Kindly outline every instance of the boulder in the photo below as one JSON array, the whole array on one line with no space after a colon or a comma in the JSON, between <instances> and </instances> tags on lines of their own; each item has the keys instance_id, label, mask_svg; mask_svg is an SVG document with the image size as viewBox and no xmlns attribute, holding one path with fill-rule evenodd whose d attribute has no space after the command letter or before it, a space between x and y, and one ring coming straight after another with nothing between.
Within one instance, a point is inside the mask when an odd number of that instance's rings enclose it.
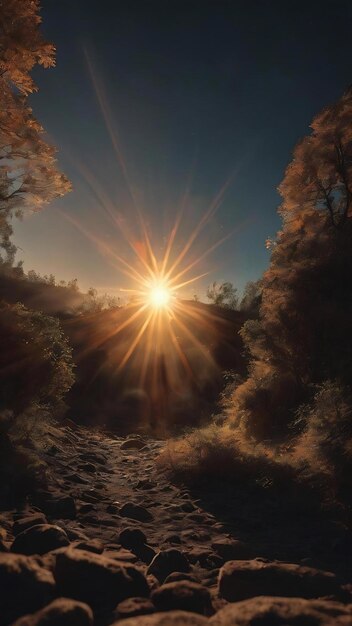
<instances>
[{"instance_id":1,"label":"boulder","mask_svg":"<svg viewBox=\"0 0 352 626\"><path fill-rule=\"evenodd\" d=\"M119 533L118 541L122 547L132 550L139 547L147 542L147 538L143 531L138 528L126 528Z\"/></svg>"},{"instance_id":2,"label":"boulder","mask_svg":"<svg viewBox=\"0 0 352 626\"><path fill-rule=\"evenodd\" d=\"M147 573L154 575L161 583L173 572L190 572L190 565L185 555L180 551L176 549L168 549L157 553L148 567Z\"/></svg>"},{"instance_id":3,"label":"boulder","mask_svg":"<svg viewBox=\"0 0 352 626\"><path fill-rule=\"evenodd\" d=\"M144 441L138 438L129 438L131 439L126 439L120 446L121 450L130 449L135 449L139 450L145 447L145 445L146 445Z\"/></svg>"},{"instance_id":4,"label":"boulder","mask_svg":"<svg viewBox=\"0 0 352 626\"><path fill-rule=\"evenodd\" d=\"M88 605L77 601L65 598L59 598L34 614L25 616L16 621L12 626L93 626L93 615L92 611Z\"/></svg>"},{"instance_id":5,"label":"boulder","mask_svg":"<svg viewBox=\"0 0 352 626\"><path fill-rule=\"evenodd\" d=\"M229 561L224 564L219 573L218 587L220 596L231 602L235 602L256 596L274 596L313 598L339 593L340 587L336 577L333 573L305 566L289 563L285 563L276 561L268 562L258 559L254 560L247 560Z\"/></svg>"},{"instance_id":6,"label":"boulder","mask_svg":"<svg viewBox=\"0 0 352 626\"><path fill-rule=\"evenodd\" d=\"M250 599L226 606L210 619L209 626L255 626L307 626L348 626L352 621L352 605L347 606L340 603L326 600L309 600L301 598L267 597L255 597Z\"/></svg>"},{"instance_id":7,"label":"boulder","mask_svg":"<svg viewBox=\"0 0 352 626\"><path fill-rule=\"evenodd\" d=\"M151 614L155 612L155 608L153 604L149 598L132 597L125 600L118 604L117 611L119 618L124 619L137 616Z\"/></svg>"},{"instance_id":8,"label":"boulder","mask_svg":"<svg viewBox=\"0 0 352 626\"><path fill-rule=\"evenodd\" d=\"M125 562L120 562L105 556L82 550L68 548L57 555L54 571L54 576L60 593L64 596L73 598L87 603L94 609L100 609L110 610L114 609L118 603L127 598L136 596L147 597L149 593L149 588L146 580L142 572L134 566Z\"/></svg>"},{"instance_id":9,"label":"boulder","mask_svg":"<svg viewBox=\"0 0 352 626\"><path fill-rule=\"evenodd\" d=\"M192 613L181 611L171 611L164 613L157 613L153 615L149 615L134 617L116 622L111 626L208 626L208 619L202 616Z\"/></svg>"},{"instance_id":10,"label":"boulder","mask_svg":"<svg viewBox=\"0 0 352 626\"><path fill-rule=\"evenodd\" d=\"M11 547L11 552L29 555L37 554L41 555L61 547L68 546L70 542L66 533L63 529L58 526L46 524L38 524L38 525L30 527L17 535Z\"/></svg>"},{"instance_id":11,"label":"boulder","mask_svg":"<svg viewBox=\"0 0 352 626\"><path fill-rule=\"evenodd\" d=\"M132 502L128 502L120 508L119 514L123 517L125 517L139 521L144 522L153 521L153 516L146 508Z\"/></svg>"},{"instance_id":12,"label":"boulder","mask_svg":"<svg viewBox=\"0 0 352 626\"><path fill-rule=\"evenodd\" d=\"M14 536L15 536L33 526L41 524L48 524L47 519L43 513L36 513L34 514L25 516L25 517L17 519L14 523L13 528L13 532Z\"/></svg>"},{"instance_id":13,"label":"boulder","mask_svg":"<svg viewBox=\"0 0 352 626\"><path fill-rule=\"evenodd\" d=\"M9 553L0 553L0 622L5 624L28 612L35 611L43 606L52 600L54 596L55 585L52 573L40 566L35 558L27 556Z\"/></svg>"},{"instance_id":14,"label":"boulder","mask_svg":"<svg viewBox=\"0 0 352 626\"><path fill-rule=\"evenodd\" d=\"M209 615L213 613L211 598L210 593L208 589L197 583L185 580L162 585L159 589L157 589L152 593L151 598L156 608L160 611L180 610L198 613L202 615Z\"/></svg>"}]
</instances>

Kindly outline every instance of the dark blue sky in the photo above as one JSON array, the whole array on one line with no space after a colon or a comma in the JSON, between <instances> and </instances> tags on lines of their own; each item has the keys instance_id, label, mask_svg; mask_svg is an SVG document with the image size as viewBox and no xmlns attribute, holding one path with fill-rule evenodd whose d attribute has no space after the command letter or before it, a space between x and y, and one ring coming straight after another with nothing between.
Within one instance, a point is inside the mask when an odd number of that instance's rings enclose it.
<instances>
[{"instance_id":1,"label":"dark blue sky","mask_svg":"<svg viewBox=\"0 0 352 626\"><path fill-rule=\"evenodd\" d=\"M308 132L310 120L321 108L335 100L352 81L352 2L345 0L306 1L240 0L94 0L43 0L43 33L57 45L57 68L35 71L40 92L32 98L34 112L58 147L60 165L73 182L75 192L15 227L15 241L22 249L19 256L25 259L25 267L66 279L77 276L83 288L91 285L112 291L129 283L98 251L96 245L61 215L63 211L130 261L131 257L119 231L115 231L85 179L88 170L95 175L90 180L96 192L99 186L133 230L135 214L122 170L110 139L87 66L88 55L124 159L128 177L159 254L188 182L192 180L178 247L231 175L232 181L219 210L202 234L192 254L201 253L226 233L234 231L231 237L201 264L200 270L212 272L197 288L200 293L211 280L231 280L241 288L246 281L258 278L269 262L264 239L275 234L280 223L275 211L280 201L276 191L297 140Z\"/></svg>"}]
</instances>

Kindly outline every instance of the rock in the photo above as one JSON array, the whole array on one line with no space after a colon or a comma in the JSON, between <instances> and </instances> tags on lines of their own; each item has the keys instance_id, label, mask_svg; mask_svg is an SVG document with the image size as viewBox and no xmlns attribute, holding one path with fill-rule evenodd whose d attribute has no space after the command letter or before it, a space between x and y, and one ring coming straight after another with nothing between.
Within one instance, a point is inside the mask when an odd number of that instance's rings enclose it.
<instances>
[{"instance_id":1,"label":"rock","mask_svg":"<svg viewBox=\"0 0 352 626\"><path fill-rule=\"evenodd\" d=\"M257 559L255 560L248 560L228 561L221 569L219 573L219 594L225 599L231 602L235 602L260 595L293 597L314 598L337 593L340 588L335 575L333 573L291 563L273 562L267 562Z\"/></svg>"},{"instance_id":2,"label":"rock","mask_svg":"<svg viewBox=\"0 0 352 626\"><path fill-rule=\"evenodd\" d=\"M89 473L96 473L97 469L95 465L93 463L89 462L85 463L83 463L78 465L78 469Z\"/></svg>"},{"instance_id":3,"label":"rock","mask_svg":"<svg viewBox=\"0 0 352 626\"><path fill-rule=\"evenodd\" d=\"M7 543L0 538L0 552L8 552L8 547Z\"/></svg>"},{"instance_id":4,"label":"rock","mask_svg":"<svg viewBox=\"0 0 352 626\"><path fill-rule=\"evenodd\" d=\"M158 552L148 567L147 573L153 575L161 582L163 582L167 576L173 572L190 572L190 565L185 555L177 549L169 549Z\"/></svg>"},{"instance_id":5,"label":"rock","mask_svg":"<svg viewBox=\"0 0 352 626\"><path fill-rule=\"evenodd\" d=\"M117 611L119 618L124 619L137 616L151 614L155 612L155 608L152 602L147 598L133 597L125 600L118 604Z\"/></svg>"},{"instance_id":6,"label":"rock","mask_svg":"<svg viewBox=\"0 0 352 626\"><path fill-rule=\"evenodd\" d=\"M176 534L171 534L166 536L164 542L166 543L181 544L182 542L182 540L180 536Z\"/></svg>"},{"instance_id":7,"label":"rock","mask_svg":"<svg viewBox=\"0 0 352 626\"><path fill-rule=\"evenodd\" d=\"M12 626L64 626L93 626L93 615L92 611L88 605L77 601L65 598L60 598L55 600L44 608L34 614L25 616L16 621Z\"/></svg>"},{"instance_id":8,"label":"rock","mask_svg":"<svg viewBox=\"0 0 352 626\"><path fill-rule=\"evenodd\" d=\"M153 489L156 485L148 479L142 479L144 480L139 480L136 486L137 489L148 490L149 490Z\"/></svg>"},{"instance_id":9,"label":"rock","mask_svg":"<svg viewBox=\"0 0 352 626\"><path fill-rule=\"evenodd\" d=\"M147 542L147 538L143 531L138 528L126 528L119 533L118 541L121 546L132 550L139 547Z\"/></svg>"},{"instance_id":10,"label":"rock","mask_svg":"<svg viewBox=\"0 0 352 626\"><path fill-rule=\"evenodd\" d=\"M56 518L61 518L74 519L76 516L76 508L74 498L68 495L62 496L58 494L53 494L49 492L37 492L35 495L35 501L44 512Z\"/></svg>"},{"instance_id":11,"label":"rock","mask_svg":"<svg viewBox=\"0 0 352 626\"><path fill-rule=\"evenodd\" d=\"M41 524L48 524L47 519L43 513L35 513L37 514L28 515L25 517L18 519L14 522L13 528L13 532L14 536L15 536L33 526Z\"/></svg>"},{"instance_id":12,"label":"rock","mask_svg":"<svg viewBox=\"0 0 352 626\"><path fill-rule=\"evenodd\" d=\"M70 528L66 526L65 527L65 531L70 541L80 540L84 541L88 541L89 539L88 538L82 530L78 528Z\"/></svg>"},{"instance_id":13,"label":"rock","mask_svg":"<svg viewBox=\"0 0 352 626\"><path fill-rule=\"evenodd\" d=\"M149 565L155 556L156 555L156 551L150 546L146 544L141 545L141 546L134 548L133 552L137 556L139 560Z\"/></svg>"},{"instance_id":14,"label":"rock","mask_svg":"<svg viewBox=\"0 0 352 626\"><path fill-rule=\"evenodd\" d=\"M339 603L326 600L310 600L299 598L265 597L254 597L254 598L226 606L210 619L209 626L288 626L348 626L348 623L352 623L352 610L351 605L347 606Z\"/></svg>"},{"instance_id":15,"label":"rock","mask_svg":"<svg viewBox=\"0 0 352 626\"><path fill-rule=\"evenodd\" d=\"M55 549L69 545L70 542L65 531L58 526L47 524L40 524L28 528L17 535L11 547L11 552L29 555L37 554L41 555Z\"/></svg>"},{"instance_id":16,"label":"rock","mask_svg":"<svg viewBox=\"0 0 352 626\"><path fill-rule=\"evenodd\" d=\"M165 579L164 584L165 584L173 582L181 581L185 580L193 582L197 582L197 580L192 575L188 573L178 572L173 572Z\"/></svg>"},{"instance_id":17,"label":"rock","mask_svg":"<svg viewBox=\"0 0 352 626\"><path fill-rule=\"evenodd\" d=\"M97 463L101 465L105 465L107 461L106 457L104 455L94 452L85 452L87 453L82 453L78 456L84 461L90 462Z\"/></svg>"},{"instance_id":18,"label":"rock","mask_svg":"<svg viewBox=\"0 0 352 626\"><path fill-rule=\"evenodd\" d=\"M90 540L88 539L86 540L79 540L75 542L74 543L72 547L79 549L84 550L98 554L102 554L104 549L103 543L99 540L98 539L94 539Z\"/></svg>"},{"instance_id":19,"label":"rock","mask_svg":"<svg viewBox=\"0 0 352 626\"><path fill-rule=\"evenodd\" d=\"M10 622L22 615L29 612L35 611L43 606L52 600L54 596L55 585L52 573L40 566L35 558L27 556L8 553L0 553L0 621L5 624Z\"/></svg>"},{"instance_id":20,"label":"rock","mask_svg":"<svg viewBox=\"0 0 352 626\"><path fill-rule=\"evenodd\" d=\"M191 501L187 501L180 506L180 508L183 512L190 513L196 511L196 507Z\"/></svg>"},{"instance_id":21,"label":"rock","mask_svg":"<svg viewBox=\"0 0 352 626\"><path fill-rule=\"evenodd\" d=\"M120 447L122 450L127 449L135 449L139 450L145 447L145 445L146 445L144 441L138 438L133 438L125 440Z\"/></svg>"},{"instance_id":22,"label":"rock","mask_svg":"<svg viewBox=\"0 0 352 626\"><path fill-rule=\"evenodd\" d=\"M99 555L86 551L69 548L57 555L54 571L54 576L61 594L87 603L94 609L101 609L112 610L118 603L127 598L136 596L147 597L149 593L149 588L146 580L142 572L132 565L109 558L104 555Z\"/></svg>"},{"instance_id":23,"label":"rock","mask_svg":"<svg viewBox=\"0 0 352 626\"><path fill-rule=\"evenodd\" d=\"M123 548L119 550L113 549L108 549L104 551L104 556L107 556L108 558L112 558L119 561L124 561L132 563L136 562L138 560L137 556L130 551L126 549Z\"/></svg>"},{"instance_id":24,"label":"rock","mask_svg":"<svg viewBox=\"0 0 352 626\"><path fill-rule=\"evenodd\" d=\"M153 516L146 508L132 502L128 502L120 509L119 514L123 517L125 517L139 521L144 522L153 521Z\"/></svg>"},{"instance_id":25,"label":"rock","mask_svg":"<svg viewBox=\"0 0 352 626\"><path fill-rule=\"evenodd\" d=\"M223 558L208 549L199 547L195 547L187 553L187 557L192 564L199 563L202 568L208 569L212 569L216 567L219 567L223 564L224 560Z\"/></svg>"},{"instance_id":26,"label":"rock","mask_svg":"<svg viewBox=\"0 0 352 626\"><path fill-rule=\"evenodd\" d=\"M148 615L131 618L114 623L112 626L208 626L208 619L202 616L192 613L181 611L171 611L164 613L157 613L153 615Z\"/></svg>"},{"instance_id":27,"label":"rock","mask_svg":"<svg viewBox=\"0 0 352 626\"><path fill-rule=\"evenodd\" d=\"M81 484L88 484L88 480L82 477L78 474L77 473L74 473L67 475L67 480L74 483Z\"/></svg>"},{"instance_id":28,"label":"rock","mask_svg":"<svg viewBox=\"0 0 352 626\"><path fill-rule=\"evenodd\" d=\"M95 504L89 503L83 503L79 508L79 512L80 514L84 514L88 513L92 511L96 511L96 506L93 505Z\"/></svg>"},{"instance_id":29,"label":"rock","mask_svg":"<svg viewBox=\"0 0 352 626\"><path fill-rule=\"evenodd\" d=\"M210 593L205 587L197 583L184 580L162 585L159 589L157 589L152 593L151 598L155 606L159 611L180 610L194 612L203 615L209 615L213 612Z\"/></svg>"},{"instance_id":30,"label":"rock","mask_svg":"<svg viewBox=\"0 0 352 626\"><path fill-rule=\"evenodd\" d=\"M247 545L243 542L239 540L232 540L225 539L216 541L211 544L212 549L220 556L222 557L224 561L239 559L250 559L253 555L251 551Z\"/></svg>"}]
</instances>

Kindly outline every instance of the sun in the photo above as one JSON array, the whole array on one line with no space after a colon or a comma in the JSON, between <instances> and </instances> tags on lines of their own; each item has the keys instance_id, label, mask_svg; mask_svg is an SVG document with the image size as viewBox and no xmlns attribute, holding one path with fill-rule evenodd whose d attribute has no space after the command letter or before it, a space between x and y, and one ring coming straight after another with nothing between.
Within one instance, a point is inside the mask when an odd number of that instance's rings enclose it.
<instances>
[{"instance_id":1,"label":"sun","mask_svg":"<svg viewBox=\"0 0 352 626\"><path fill-rule=\"evenodd\" d=\"M153 286L150 290L149 301L151 306L157 309L161 309L166 307L170 304L171 296L171 290L166 286L161 284Z\"/></svg>"}]
</instances>

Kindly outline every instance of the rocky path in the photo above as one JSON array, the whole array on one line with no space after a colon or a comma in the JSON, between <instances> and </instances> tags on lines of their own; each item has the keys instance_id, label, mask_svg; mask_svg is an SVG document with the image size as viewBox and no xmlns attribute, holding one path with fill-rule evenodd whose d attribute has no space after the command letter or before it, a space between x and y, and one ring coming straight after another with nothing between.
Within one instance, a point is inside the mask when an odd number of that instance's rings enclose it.
<instances>
[{"instance_id":1,"label":"rocky path","mask_svg":"<svg viewBox=\"0 0 352 626\"><path fill-rule=\"evenodd\" d=\"M48 429L48 444L43 456L48 465L48 490L39 492L19 509L2 512L0 521L0 625L33 626L74 626L119 624L128 626L178 625L299 626L352 624L352 610L348 564L334 551L331 542L341 540L344 530L325 532L324 525L294 523L287 515L290 506L282 500L261 503L257 496L239 491L234 502L232 493L207 484L195 495L182 486L173 484L155 463L164 442L132 436L125 438L103 435L81 428ZM283 529L279 512L284 508L287 522Z\"/></svg>"}]
</instances>

